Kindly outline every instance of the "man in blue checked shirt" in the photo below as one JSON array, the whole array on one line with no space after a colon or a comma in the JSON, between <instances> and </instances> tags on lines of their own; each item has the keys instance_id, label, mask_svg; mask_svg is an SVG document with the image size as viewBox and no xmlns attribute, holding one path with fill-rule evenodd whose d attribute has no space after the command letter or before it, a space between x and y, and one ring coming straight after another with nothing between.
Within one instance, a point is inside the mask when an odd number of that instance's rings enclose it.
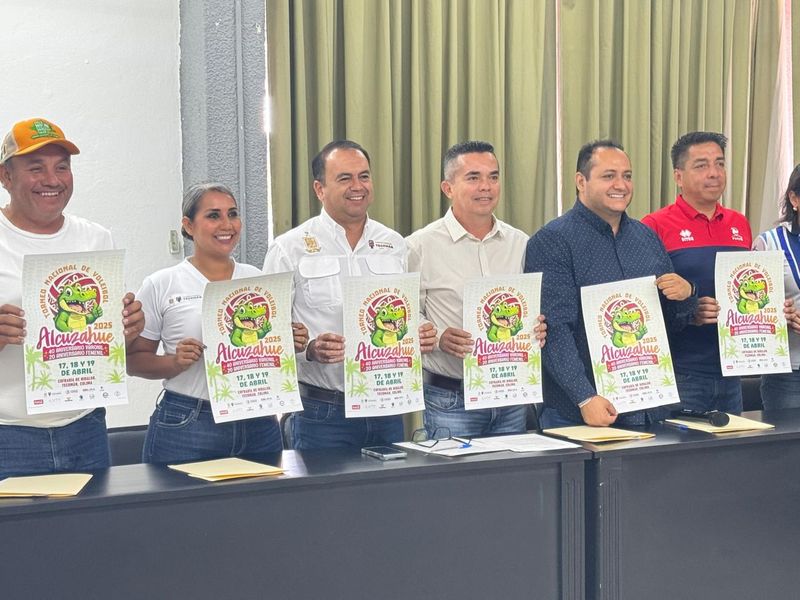
<instances>
[{"instance_id":1,"label":"man in blue checked shirt","mask_svg":"<svg viewBox=\"0 0 800 600\"><path fill-rule=\"evenodd\" d=\"M580 424L607 426L615 423L626 426L637 426L665 418L668 411L662 407L619 415L611 402L596 392L580 302L580 287L627 279L654 275L661 294L667 329L677 331L685 327L695 310L697 299L691 284L675 273L664 247L652 230L628 216L625 212L632 198L633 184L630 160L621 145L611 140L599 140L584 145L578 153L576 179L577 199L572 209L547 224L529 239L526 250L524 272L543 272L542 312L548 316L548 342L543 351L544 410L540 421L544 428Z\"/></svg>"}]
</instances>

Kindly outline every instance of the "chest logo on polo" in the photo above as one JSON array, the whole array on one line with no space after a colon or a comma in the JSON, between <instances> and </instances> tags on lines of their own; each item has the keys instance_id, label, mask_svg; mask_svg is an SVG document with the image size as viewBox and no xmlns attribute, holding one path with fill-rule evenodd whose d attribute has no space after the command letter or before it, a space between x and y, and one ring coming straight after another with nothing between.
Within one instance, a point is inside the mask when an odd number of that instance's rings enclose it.
<instances>
[{"instance_id":1,"label":"chest logo on polo","mask_svg":"<svg viewBox=\"0 0 800 600\"><path fill-rule=\"evenodd\" d=\"M390 250L394 249L394 245L392 243L383 241L376 241L370 239L368 242L369 249L374 249L376 248L381 249L386 249Z\"/></svg>"},{"instance_id":2,"label":"chest logo on polo","mask_svg":"<svg viewBox=\"0 0 800 600\"><path fill-rule=\"evenodd\" d=\"M744 240L737 227L731 227L731 239L734 241L744 241Z\"/></svg>"},{"instance_id":3,"label":"chest logo on polo","mask_svg":"<svg viewBox=\"0 0 800 600\"><path fill-rule=\"evenodd\" d=\"M684 229L679 232L680 233L681 241L684 242L689 242L694 241L694 239L691 231L687 229Z\"/></svg>"},{"instance_id":4,"label":"chest logo on polo","mask_svg":"<svg viewBox=\"0 0 800 600\"><path fill-rule=\"evenodd\" d=\"M317 253L321 251L321 247L317 239L309 233L305 233L302 239L305 245L305 251L308 253Z\"/></svg>"}]
</instances>

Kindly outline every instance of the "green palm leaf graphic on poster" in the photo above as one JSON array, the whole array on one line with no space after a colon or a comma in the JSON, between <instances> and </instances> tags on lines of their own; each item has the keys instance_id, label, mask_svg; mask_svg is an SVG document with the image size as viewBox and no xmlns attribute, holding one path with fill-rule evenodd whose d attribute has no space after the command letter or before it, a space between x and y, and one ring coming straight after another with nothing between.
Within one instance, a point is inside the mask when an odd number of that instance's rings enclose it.
<instances>
[{"instance_id":1,"label":"green palm leaf graphic on poster","mask_svg":"<svg viewBox=\"0 0 800 600\"><path fill-rule=\"evenodd\" d=\"M108 376L107 382L115 384L123 383L124 381L125 373L118 370L113 370Z\"/></svg>"},{"instance_id":2,"label":"green palm leaf graphic on poster","mask_svg":"<svg viewBox=\"0 0 800 600\"><path fill-rule=\"evenodd\" d=\"M287 379L282 382L281 387L282 392L293 392L297 390L297 385L296 387L294 380Z\"/></svg>"},{"instance_id":3,"label":"green palm leaf graphic on poster","mask_svg":"<svg viewBox=\"0 0 800 600\"><path fill-rule=\"evenodd\" d=\"M606 365L599 361L593 364L593 371L596 385L601 389L597 392L602 395L603 395L610 391L606 384L607 374Z\"/></svg>"},{"instance_id":4,"label":"green palm leaf graphic on poster","mask_svg":"<svg viewBox=\"0 0 800 600\"><path fill-rule=\"evenodd\" d=\"M281 358L280 371L283 374L287 375L292 376L296 374L296 361L294 355L287 355L283 354Z\"/></svg>"},{"instance_id":5,"label":"green palm leaf graphic on poster","mask_svg":"<svg viewBox=\"0 0 800 600\"><path fill-rule=\"evenodd\" d=\"M666 354L659 355L659 360L658 365L659 369L663 371L668 372L673 369L673 364L672 359L670 354Z\"/></svg>"},{"instance_id":6,"label":"green palm leaf graphic on poster","mask_svg":"<svg viewBox=\"0 0 800 600\"><path fill-rule=\"evenodd\" d=\"M355 389L356 383L355 381L356 375L361 375L360 368L360 363L350 358L347 357L345 367L345 376L350 389L350 394L355 394Z\"/></svg>"},{"instance_id":7,"label":"green palm leaf graphic on poster","mask_svg":"<svg viewBox=\"0 0 800 600\"><path fill-rule=\"evenodd\" d=\"M351 394L354 396L368 396L368 390L367 386L364 382L360 382L354 386L351 390Z\"/></svg>"},{"instance_id":8,"label":"green palm leaf graphic on poster","mask_svg":"<svg viewBox=\"0 0 800 600\"><path fill-rule=\"evenodd\" d=\"M25 352L26 370L30 377L30 391L37 390L36 383L39 372L37 367L40 366L44 369L48 369L48 367L42 358L42 352L38 350L33 346L25 346Z\"/></svg>"},{"instance_id":9,"label":"green palm leaf graphic on poster","mask_svg":"<svg viewBox=\"0 0 800 600\"><path fill-rule=\"evenodd\" d=\"M483 389L485 386L485 382L483 378L482 374L478 373L476 376L470 379L470 387L472 388Z\"/></svg>"},{"instance_id":10,"label":"green palm leaf graphic on poster","mask_svg":"<svg viewBox=\"0 0 800 600\"><path fill-rule=\"evenodd\" d=\"M786 346L781 345L777 347L775 352L777 356L784 357L788 355L788 351Z\"/></svg>"},{"instance_id":11,"label":"green palm leaf graphic on poster","mask_svg":"<svg viewBox=\"0 0 800 600\"><path fill-rule=\"evenodd\" d=\"M723 325L718 325L720 341L722 342L722 353L724 358L734 358L738 357L738 351L736 341L731 337L729 328Z\"/></svg>"},{"instance_id":12,"label":"green palm leaf graphic on poster","mask_svg":"<svg viewBox=\"0 0 800 600\"><path fill-rule=\"evenodd\" d=\"M421 375L422 369L422 358L418 356L413 359L411 369L412 374L417 375Z\"/></svg>"},{"instance_id":13,"label":"green palm leaf graphic on poster","mask_svg":"<svg viewBox=\"0 0 800 600\"><path fill-rule=\"evenodd\" d=\"M231 389L227 383L223 387L219 388L215 388L215 392L214 396L216 401L231 400L233 399L233 394Z\"/></svg>"},{"instance_id":14,"label":"green palm leaf graphic on poster","mask_svg":"<svg viewBox=\"0 0 800 600\"><path fill-rule=\"evenodd\" d=\"M121 366L125 364L125 360L126 356L125 352L125 348L123 344L115 344L110 347L109 353L109 358L111 363L116 366Z\"/></svg>"},{"instance_id":15,"label":"green palm leaf graphic on poster","mask_svg":"<svg viewBox=\"0 0 800 600\"><path fill-rule=\"evenodd\" d=\"M463 359L464 374L466 379L471 379L472 374L474 369L476 369L478 365L477 360L474 356L468 355Z\"/></svg>"},{"instance_id":16,"label":"green palm leaf graphic on poster","mask_svg":"<svg viewBox=\"0 0 800 600\"><path fill-rule=\"evenodd\" d=\"M42 352L38 350L33 346L25 346L25 359L27 363L27 368L29 373L34 376L36 372L36 365L46 365L42 359Z\"/></svg>"},{"instance_id":17,"label":"green palm leaf graphic on poster","mask_svg":"<svg viewBox=\"0 0 800 600\"><path fill-rule=\"evenodd\" d=\"M215 399L219 399L218 393L219 381L223 376L221 366L212 361L206 361L206 372L208 381L212 384L213 390L212 394Z\"/></svg>"},{"instance_id":18,"label":"green palm leaf graphic on poster","mask_svg":"<svg viewBox=\"0 0 800 600\"><path fill-rule=\"evenodd\" d=\"M411 384L411 390L415 392L417 392L421 390L422 389L422 385L419 379L414 379Z\"/></svg>"},{"instance_id":19,"label":"green palm leaf graphic on poster","mask_svg":"<svg viewBox=\"0 0 800 600\"><path fill-rule=\"evenodd\" d=\"M788 342L788 330L786 324L776 326L775 337L776 341L786 343Z\"/></svg>"},{"instance_id":20,"label":"green palm leaf graphic on poster","mask_svg":"<svg viewBox=\"0 0 800 600\"><path fill-rule=\"evenodd\" d=\"M36 378L32 384L32 390L39 389L52 389L52 380L49 371L42 371Z\"/></svg>"}]
</instances>

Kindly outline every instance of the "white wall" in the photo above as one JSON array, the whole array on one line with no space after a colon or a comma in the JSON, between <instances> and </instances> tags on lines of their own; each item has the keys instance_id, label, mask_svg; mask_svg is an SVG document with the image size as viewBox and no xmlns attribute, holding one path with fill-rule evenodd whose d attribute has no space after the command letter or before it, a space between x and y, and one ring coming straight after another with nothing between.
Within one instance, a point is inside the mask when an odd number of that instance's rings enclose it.
<instances>
[{"instance_id":1,"label":"white wall","mask_svg":"<svg viewBox=\"0 0 800 600\"><path fill-rule=\"evenodd\" d=\"M135 292L145 275L182 260L168 251L169 230L178 227L182 192L179 75L179 0L3 0L0 12L0 38L3 48L0 95L0 135L4 135L15 121L36 116L48 118L63 128L67 137L78 145L82 154L73 157L75 191L67 211L95 220L112 230L117 248L127 248L127 285ZM109 409L109 426L145 424L160 389L160 383L129 379L130 405ZM7 194L0 188L0 206L7 203Z\"/></svg>"}]
</instances>

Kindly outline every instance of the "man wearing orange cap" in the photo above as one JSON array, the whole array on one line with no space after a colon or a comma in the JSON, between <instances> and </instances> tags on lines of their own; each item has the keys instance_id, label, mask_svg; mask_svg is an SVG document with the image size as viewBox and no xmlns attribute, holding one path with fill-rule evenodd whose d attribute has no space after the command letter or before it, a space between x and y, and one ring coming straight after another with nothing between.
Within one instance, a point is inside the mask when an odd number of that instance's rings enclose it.
<instances>
[{"instance_id":1,"label":"man wearing orange cap","mask_svg":"<svg viewBox=\"0 0 800 600\"><path fill-rule=\"evenodd\" d=\"M60 253L111 249L113 245L110 232L98 224L63 212L72 195L71 155L80 153L76 145L67 140L59 127L44 119L36 118L16 123L4 139L0 151L0 182L10 195L10 202L0 209L0 372L3 376L0 380L0 478L8 475L101 469L110 465L104 408L33 415L26 414L22 344L24 340L26 323L20 306L22 298L22 259L25 254ZM129 293L125 296L122 314L126 340L128 345L141 331L145 322L140 303Z\"/></svg>"}]
</instances>

